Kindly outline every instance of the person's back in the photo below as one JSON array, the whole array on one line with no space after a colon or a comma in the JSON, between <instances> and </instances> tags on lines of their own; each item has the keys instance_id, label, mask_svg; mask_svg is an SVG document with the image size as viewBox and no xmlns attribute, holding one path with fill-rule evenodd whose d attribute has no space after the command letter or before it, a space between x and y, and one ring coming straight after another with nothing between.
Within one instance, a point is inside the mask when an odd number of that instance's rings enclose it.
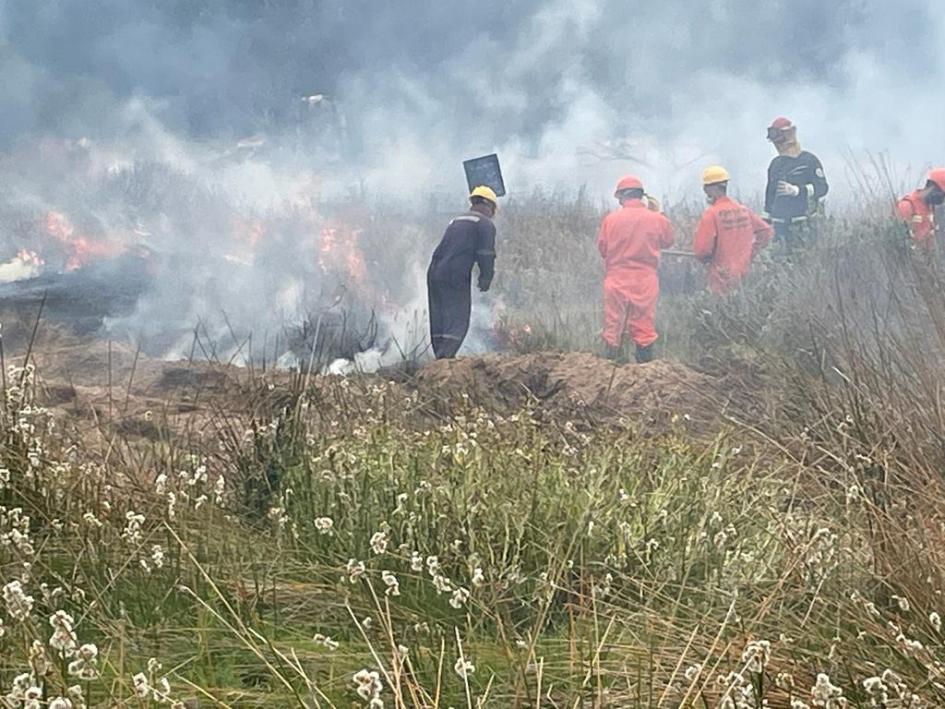
<instances>
[{"instance_id":1,"label":"person's back","mask_svg":"<svg viewBox=\"0 0 945 709\"><path fill-rule=\"evenodd\" d=\"M485 215L474 211L468 211L450 221L439 243L432 256L429 272L431 280L466 286L470 283L473 266L481 261L482 256L494 256L495 227L491 219Z\"/></svg>"},{"instance_id":2,"label":"person's back","mask_svg":"<svg viewBox=\"0 0 945 709\"><path fill-rule=\"evenodd\" d=\"M672 234L669 221L664 215L646 208L642 200L627 200L620 208L607 215L602 224L598 240L598 245L605 264L607 273L623 270L650 270L655 271L659 264L661 248L666 248L672 244Z\"/></svg>"},{"instance_id":3,"label":"person's back","mask_svg":"<svg viewBox=\"0 0 945 709\"><path fill-rule=\"evenodd\" d=\"M915 244L924 248L930 248L933 241L934 227L934 210L921 198L921 190L916 190L899 200L896 211L901 220L907 224L911 236Z\"/></svg>"},{"instance_id":4,"label":"person's back","mask_svg":"<svg viewBox=\"0 0 945 709\"><path fill-rule=\"evenodd\" d=\"M907 226L915 246L926 251L934 250L936 233L935 208L945 203L945 168L935 168L929 172L925 186L914 191L899 200L896 206L896 214Z\"/></svg>"},{"instance_id":5,"label":"person's back","mask_svg":"<svg viewBox=\"0 0 945 709\"><path fill-rule=\"evenodd\" d=\"M427 275L431 343L437 359L452 358L456 356L467 334L471 315L471 277L474 264L478 265L479 273L478 285L481 292L489 291L494 275L496 229L492 219L497 207L496 194L490 187L478 186L470 194L471 207L469 211L451 220L433 254Z\"/></svg>"},{"instance_id":6,"label":"person's back","mask_svg":"<svg viewBox=\"0 0 945 709\"><path fill-rule=\"evenodd\" d=\"M770 241L772 228L750 209L723 195L707 208L698 226L694 241L695 256L709 265L708 278L709 289L716 294L726 293L741 281L748 272L754 255Z\"/></svg>"},{"instance_id":7,"label":"person's back","mask_svg":"<svg viewBox=\"0 0 945 709\"><path fill-rule=\"evenodd\" d=\"M653 357L653 345L657 338L655 327L655 310L659 293L658 267L660 258L660 249L670 247L674 241L672 227L666 216L647 208L643 201L644 191L638 177L628 175L618 183L615 195L622 207L607 215L602 222L598 235L598 248L605 265L604 292L604 329L602 333L609 357L617 358L625 335L629 334L636 346L636 358L638 362L649 362Z\"/></svg>"}]
</instances>

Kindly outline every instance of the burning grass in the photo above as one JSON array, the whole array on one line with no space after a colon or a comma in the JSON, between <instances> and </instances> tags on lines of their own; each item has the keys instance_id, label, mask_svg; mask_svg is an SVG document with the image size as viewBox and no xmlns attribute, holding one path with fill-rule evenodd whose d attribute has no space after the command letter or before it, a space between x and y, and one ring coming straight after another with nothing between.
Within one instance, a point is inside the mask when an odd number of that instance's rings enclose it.
<instances>
[{"instance_id":1,"label":"burning grass","mask_svg":"<svg viewBox=\"0 0 945 709\"><path fill-rule=\"evenodd\" d=\"M621 369L580 353L485 358L425 367L416 378L332 378L227 367L225 362L158 367L133 352L112 350L113 387L97 389L98 405L76 416L95 422L80 436L50 398L65 377L43 373L57 364L36 347L40 369L12 367L6 372L0 453L0 686L10 706L299 706L930 707L945 705L941 636L945 575L940 384L945 332L938 274L895 249L894 232L876 223L856 232L834 224L816 253L796 265L764 264L741 294L723 301L676 293L663 304L666 349L678 361ZM560 245L551 237L542 247L559 270L541 276L524 251L512 254L535 290L502 293L508 317L550 349L578 348L582 335L556 339L597 297L582 285L596 262L554 259ZM546 236L582 228L590 215L580 210L530 227ZM106 374L91 366L70 386L80 399ZM129 427L125 413L146 407L157 433ZM172 428L161 399L193 406ZM693 430L708 411L715 425ZM581 417L578 399L598 416ZM598 397L606 375L607 403Z\"/></svg>"}]
</instances>

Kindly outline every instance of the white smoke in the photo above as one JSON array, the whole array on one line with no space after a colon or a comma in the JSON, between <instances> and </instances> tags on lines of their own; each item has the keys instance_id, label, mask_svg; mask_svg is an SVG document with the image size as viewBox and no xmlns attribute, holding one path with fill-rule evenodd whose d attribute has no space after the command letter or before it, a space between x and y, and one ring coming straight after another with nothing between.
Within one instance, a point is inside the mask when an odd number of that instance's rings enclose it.
<instances>
[{"instance_id":1,"label":"white smoke","mask_svg":"<svg viewBox=\"0 0 945 709\"><path fill-rule=\"evenodd\" d=\"M511 194L586 187L592 200L607 198L621 173L636 172L665 205L699 196L698 174L707 163L723 163L733 175L733 191L744 200L758 201L772 154L764 129L777 114L797 122L801 143L821 157L831 184L830 210L853 209L860 183L850 172L882 155L894 192L913 187L931 164L945 164L937 121L945 112L945 94L935 89L945 75L945 16L936 0L903 0L894 7L876 0L663 2L629 7L617 0L537 0L469 6L419 0L410 9L348 0L298 0L276 6L223 0L159 3L130 0L63 0L53 5L16 0L0 5L0 174L5 186L0 202L0 272L29 273L11 260L26 245L9 225L49 210L62 210L84 227L117 233L168 256L164 279L133 316L110 324L129 330L179 326L165 344L169 355L191 348L194 323L238 350L231 328L270 336L307 314L321 312L334 296L315 267L317 238L287 227L264 258L249 259L232 243L231 222L315 208L338 197L408 202L420 210L428 195L445 195L454 209L463 208L462 160L497 150ZM339 367L372 368L413 356L424 348L426 307L423 268L448 216L443 214L408 254L378 250L379 270L397 273L397 301L384 304L384 340L368 353ZM466 351L488 348L489 299L480 299ZM168 185L149 175L166 167Z\"/></svg>"}]
</instances>

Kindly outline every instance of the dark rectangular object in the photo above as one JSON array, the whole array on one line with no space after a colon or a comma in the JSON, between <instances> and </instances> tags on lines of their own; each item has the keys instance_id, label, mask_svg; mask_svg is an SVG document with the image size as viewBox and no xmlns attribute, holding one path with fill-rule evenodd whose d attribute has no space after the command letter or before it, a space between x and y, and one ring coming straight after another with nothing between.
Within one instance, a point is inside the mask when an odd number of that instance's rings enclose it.
<instances>
[{"instance_id":1,"label":"dark rectangular object","mask_svg":"<svg viewBox=\"0 0 945 709\"><path fill-rule=\"evenodd\" d=\"M470 191L479 186L489 186L499 198L505 195L506 191L497 154L492 154L464 161L463 163L468 185Z\"/></svg>"}]
</instances>

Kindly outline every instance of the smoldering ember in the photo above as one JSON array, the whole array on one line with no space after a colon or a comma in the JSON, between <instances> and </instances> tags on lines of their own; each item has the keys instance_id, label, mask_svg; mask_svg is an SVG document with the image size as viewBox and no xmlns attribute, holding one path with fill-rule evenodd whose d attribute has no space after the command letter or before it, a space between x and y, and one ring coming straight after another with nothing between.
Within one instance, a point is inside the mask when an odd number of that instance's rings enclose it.
<instances>
[{"instance_id":1,"label":"smoldering ember","mask_svg":"<svg viewBox=\"0 0 945 709\"><path fill-rule=\"evenodd\" d=\"M945 308L941 230L945 161L934 119L945 110L945 15L932 0L691 3L677 0L630 8L610 0L372 3L355 0L7 1L0 13L0 706L21 709L116 707L507 707L812 708L945 706L945 558L943 383Z\"/></svg>"}]
</instances>

